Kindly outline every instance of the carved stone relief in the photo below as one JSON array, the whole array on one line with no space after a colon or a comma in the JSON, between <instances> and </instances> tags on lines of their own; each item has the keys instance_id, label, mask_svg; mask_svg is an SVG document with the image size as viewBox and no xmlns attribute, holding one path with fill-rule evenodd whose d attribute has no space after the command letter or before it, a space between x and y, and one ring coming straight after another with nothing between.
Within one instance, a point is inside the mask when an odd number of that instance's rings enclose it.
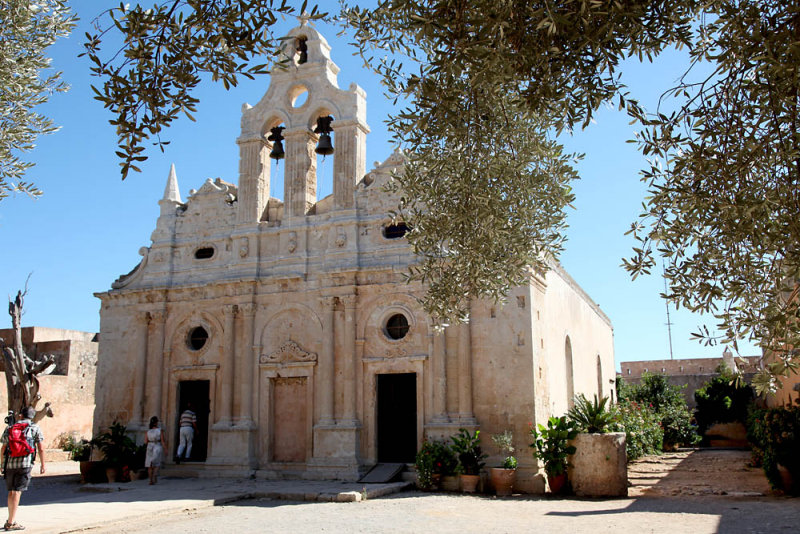
<instances>
[{"instance_id":1,"label":"carved stone relief","mask_svg":"<svg viewBox=\"0 0 800 534\"><path fill-rule=\"evenodd\" d=\"M260 356L260 363L280 363L303 362L313 362L317 361L317 354L305 351L294 341L288 340L280 348L268 354L264 354Z\"/></svg>"}]
</instances>

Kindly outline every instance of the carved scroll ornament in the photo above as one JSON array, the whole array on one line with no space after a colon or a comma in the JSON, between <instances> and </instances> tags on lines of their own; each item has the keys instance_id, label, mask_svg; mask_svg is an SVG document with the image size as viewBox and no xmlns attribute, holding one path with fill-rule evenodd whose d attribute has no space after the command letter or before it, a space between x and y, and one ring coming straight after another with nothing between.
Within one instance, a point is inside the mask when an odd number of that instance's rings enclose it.
<instances>
[{"instance_id":1,"label":"carved scroll ornament","mask_svg":"<svg viewBox=\"0 0 800 534\"><path fill-rule=\"evenodd\" d=\"M268 354L264 354L260 356L260 363L280 363L303 362L313 362L317 361L317 354L308 352L302 349L296 342L289 340L276 350Z\"/></svg>"}]
</instances>

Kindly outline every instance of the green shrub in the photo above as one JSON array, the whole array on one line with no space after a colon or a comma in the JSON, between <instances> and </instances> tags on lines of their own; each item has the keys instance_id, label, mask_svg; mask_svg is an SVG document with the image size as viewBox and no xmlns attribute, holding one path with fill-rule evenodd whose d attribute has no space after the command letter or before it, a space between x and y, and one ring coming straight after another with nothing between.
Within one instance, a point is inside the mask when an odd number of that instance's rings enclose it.
<instances>
[{"instance_id":1,"label":"green shrub","mask_svg":"<svg viewBox=\"0 0 800 534\"><path fill-rule=\"evenodd\" d=\"M640 385L628 384L622 379L618 379L618 394L621 404L625 401L634 402L638 405L648 407L655 415L657 420L661 422L661 427L663 431L663 440L658 447L659 452L663 448L671 449L683 445L692 445L700 441L696 427L692 422L692 415L681 392L684 388L670 384L666 375L643 373Z\"/></svg>"},{"instance_id":2,"label":"green shrub","mask_svg":"<svg viewBox=\"0 0 800 534\"><path fill-rule=\"evenodd\" d=\"M617 424L618 430L626 432L626 450L628 461L634 460L643 456L657 454L661 452L664 434L658 416L651 407L627 400L619 403L620 420Z\"/></svg>"},{"instance_id":3,"label":"green shrub","mask_svg":"<svg viewBox=\"0 0 800 534\"><path fill-rule=\"evenodd\" d=\"M592 403L583 394L579 394L575 398L574 406L568 411L568 418L573 421L580 432L595 433L606 433L613 430L613 426L619 418L616 408L610 404L606 406L609 400L606 396L599 399L596 394Z\"/></svg>"},{"instance_id":4,"label":"green shrub","mask_svg":"<svg viewBox=\"0 0 800 534\"><path fill-rule=\"evenodd\" d=\"M758 409L751 409L747 417L748 440L752 443L754 460L760 460L765 473L771 485L775 488L781 488L782 483L777 464L783 465L791 473L794 480L800 480L800 419L800 405L786 408ZM800 492L800 488L795 487L794 492Z\"/></svg>"},{"instance_id":5,"label":"green shrub","mask_svg":"<svg viewBox=\"0 0 800 534\"><path fill-rule=\"evenodd\" d=\"M694 393L696 404L695 416L700 433L704 433L713 423L746 422L748 409L754 398L754 392L752 387L737 380L733 373L723 364L719 366L717 370L720 374L706 383Z\"/></svg>"},{"instance_id":6,"label":"green shrub","mask_svg":"<svg viewBox=\"0 0 800 534\"><path fill-rule=\"evenodd\" d=\"M701 438L697 431L697 426L692 423L691 415L685 404L682 406L667 406L655 415L660 419L663 432L663 449L670 450L680 446L694 445L700 442Z\"/></svg>"}]
</instances>

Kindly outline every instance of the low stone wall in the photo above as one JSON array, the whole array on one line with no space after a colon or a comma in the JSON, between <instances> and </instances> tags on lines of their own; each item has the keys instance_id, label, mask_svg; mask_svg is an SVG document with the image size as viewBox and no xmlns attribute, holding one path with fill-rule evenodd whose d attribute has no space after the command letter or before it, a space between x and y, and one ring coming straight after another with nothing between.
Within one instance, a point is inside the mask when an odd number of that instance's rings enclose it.
<instances>
[{"instance_id":1,"label":"low stone wall","mask_svg":"<svg viewBox=\"0 0 800 534\"><path fill-rule=\"evenodd\" d=\"M576 448L576 453L569 458L571 466L568 471L574 493L579 496L627 496L628 488L626 448L625 433L590 434L584 433L578 435L572 443Z\"/></svg>"}]
</instances>

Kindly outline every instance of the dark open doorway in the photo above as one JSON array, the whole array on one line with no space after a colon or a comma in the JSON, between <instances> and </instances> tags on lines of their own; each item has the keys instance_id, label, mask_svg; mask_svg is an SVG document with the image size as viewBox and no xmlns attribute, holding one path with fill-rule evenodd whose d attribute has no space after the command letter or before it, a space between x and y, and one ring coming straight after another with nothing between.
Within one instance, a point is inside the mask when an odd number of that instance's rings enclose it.
<instances>
[{"instance_id":1,"label":"dark open doorway","mask_svg":"<svg viewBox=\"0 0 800 534\"><path fill-rule=\"evenodd\" d=\"M377 413L378 461L389 463L413 463L416 455L417 441L417 413L416 390L416 373L404 373L402 374L383 374L377 375Z\"/></svg>"},{"instance_id":2,"label":"dark open doorway","mask_svg":"<svg viewBox=\"0 0 800 534\"><path fill-rule=\"evenodd\" d=\"M208 432L210 407L209 380L190 380L178 382L178 407L176 418L174 441L171 447L174 456L179 442L179 419L182 412L187 409L188 403L191 402L197 418L196 424L197 426L192 445L192 452L189 461L205 461L207 457L208 443Z\"/></svg>"}]
</instances>

